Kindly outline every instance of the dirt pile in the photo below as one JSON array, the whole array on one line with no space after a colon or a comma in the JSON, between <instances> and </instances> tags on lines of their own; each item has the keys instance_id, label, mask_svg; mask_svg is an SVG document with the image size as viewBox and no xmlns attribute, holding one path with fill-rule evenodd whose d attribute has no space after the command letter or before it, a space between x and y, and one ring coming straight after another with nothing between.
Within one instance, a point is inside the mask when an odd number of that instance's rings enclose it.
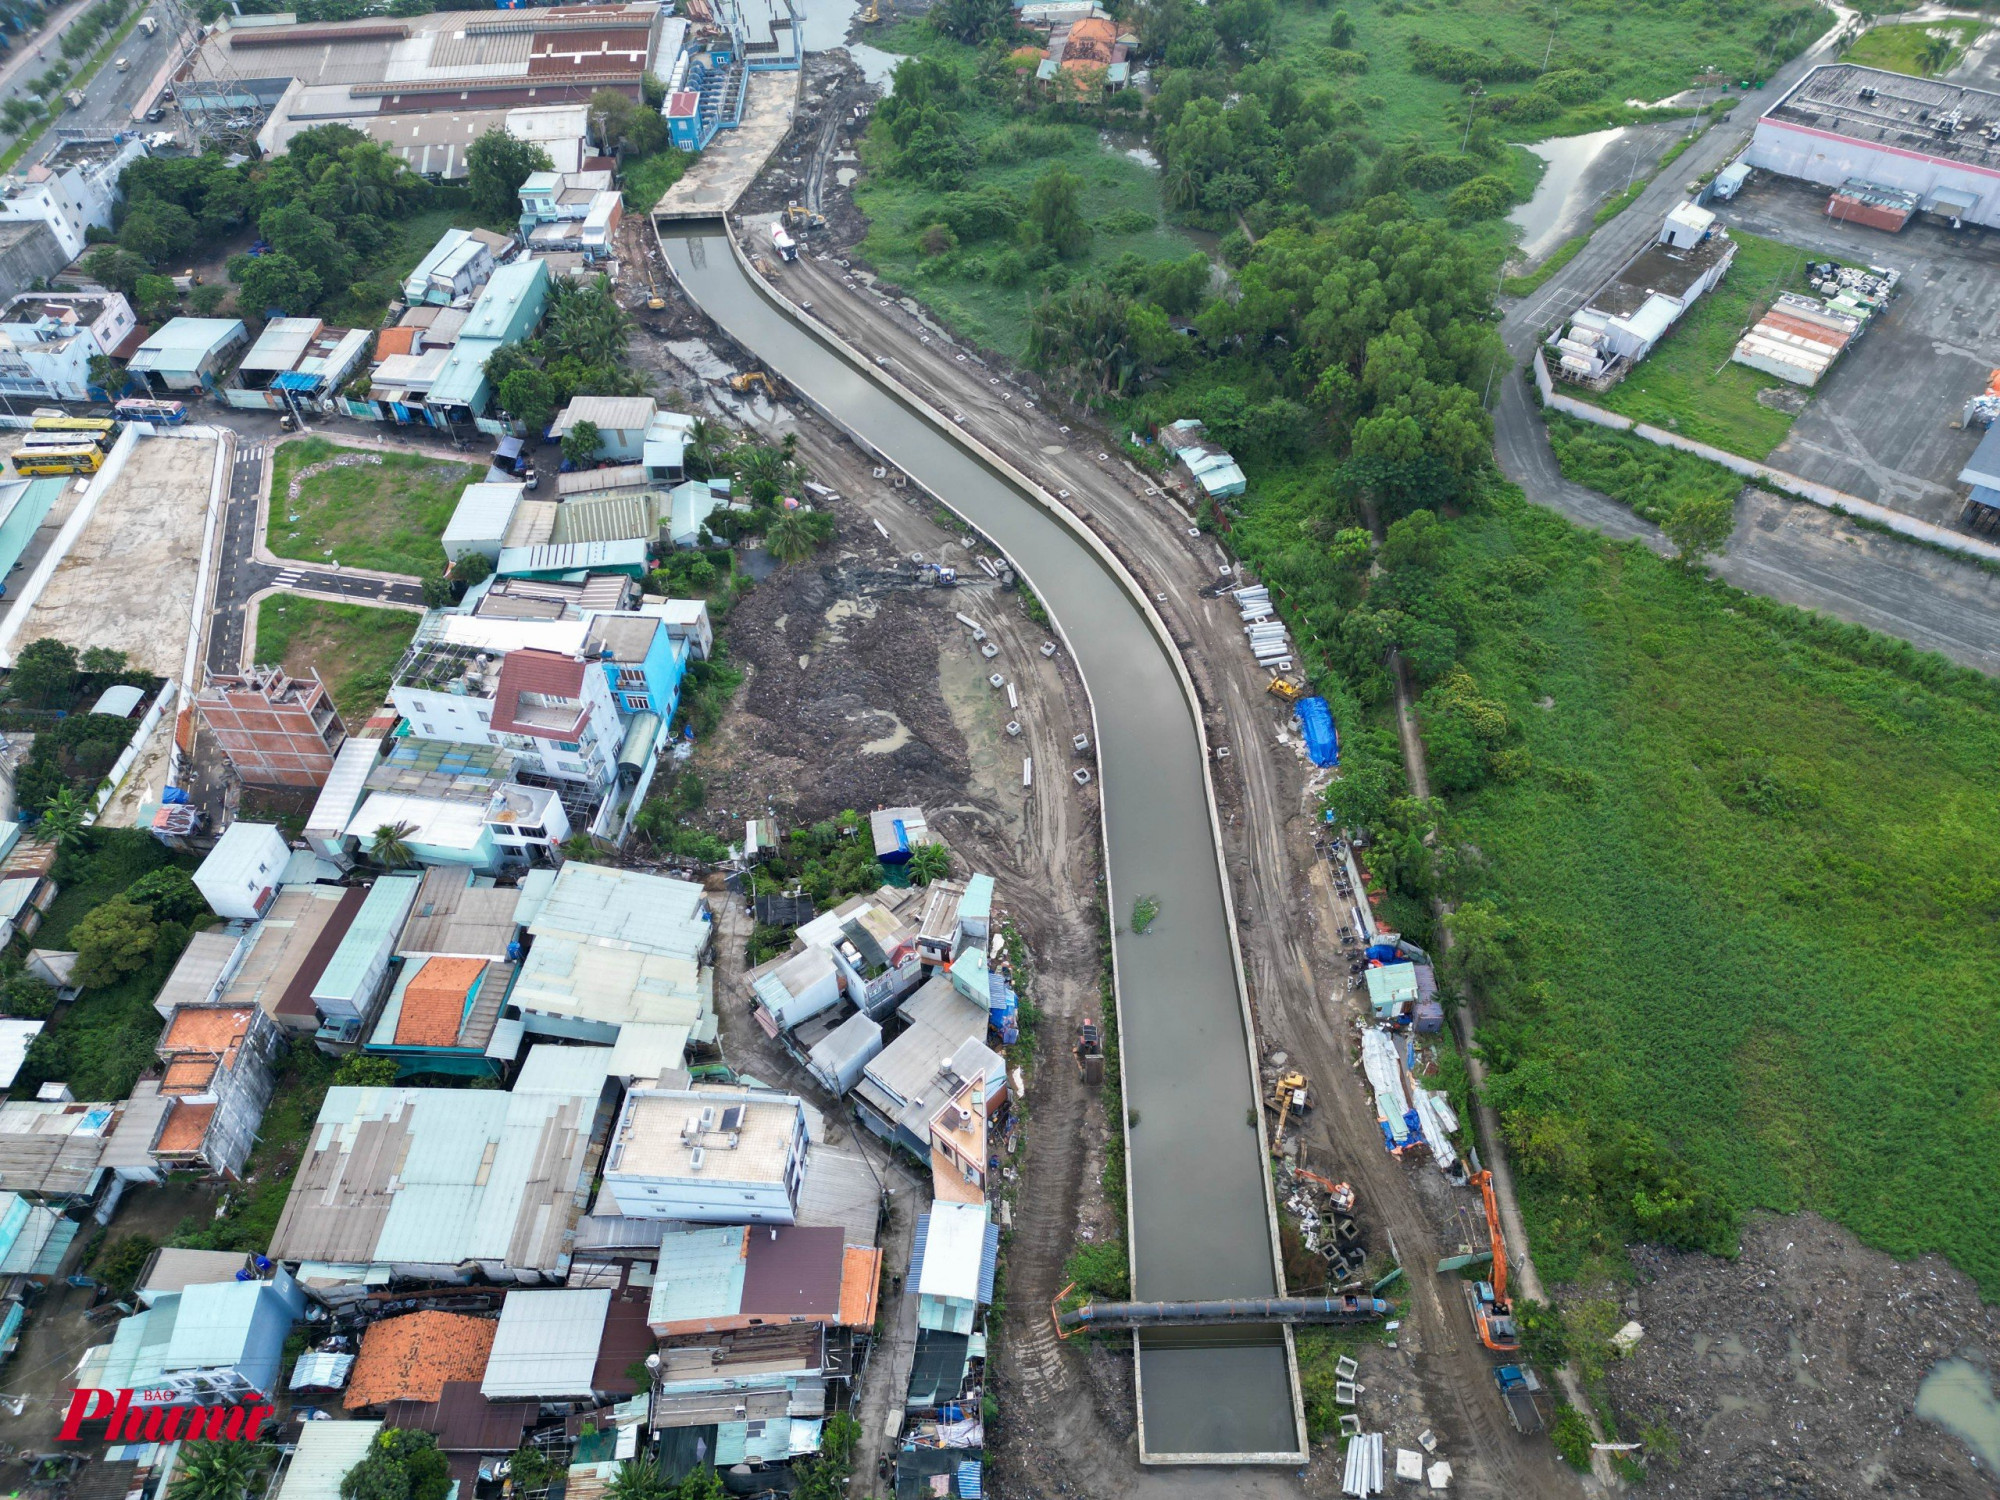
<instances>
[{"instance_id":1,"label":"dirt pile","mask_svg":"<svg viewBox=\"0 0 2000 1500\"><path fill-rule=\"evenodd\" d=\"M2000 1310L1982 1305L1975 1284L1934 1255L1903 1263L1859 1245L1847 1231L1813 1214L1754 1219L1735 1262L1641 1246L1631 1256L1641 1282L1626 1308L1647 1330L1635 1353L1610 1367L1609 1382L1628 1429L1664 1425L1679 1441L1678 1465L1654 1446L1651 1488L1729 1500L1741 1497L1921 1496L1928 1500L1994 1496L1995 1481L1958 1439L1914 1414L1919 1384L1938 1361L1956 1355L1987 1371L2000 1351Z\"/></svg>"}]
</instances>

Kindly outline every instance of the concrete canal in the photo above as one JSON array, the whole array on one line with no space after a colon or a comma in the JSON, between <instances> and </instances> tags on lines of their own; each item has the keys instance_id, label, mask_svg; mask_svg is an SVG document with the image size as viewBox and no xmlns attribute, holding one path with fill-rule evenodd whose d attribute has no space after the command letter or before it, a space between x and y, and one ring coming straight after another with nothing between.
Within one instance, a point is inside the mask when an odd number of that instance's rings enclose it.
<instances>
[{"instance_id":1,"label":"concrete canal","mask_svg":"<svg viewBox=\"0 0 2000 1500\"><path fill-rule=\"evenodd\" d=\"M1179 663L1114 565L1066 523L804 324L746 271L716 223L668 223L658 223L667 260L687 293L716 323L848 431L969 521L1007 553L1047 606L1086 680L1094 712L1113 910L1125 930L1138 897L1156 897L1160 914L1147 935L1118 932L1115 949L1127 1124L1135 1297L1150 1301L1269 1297L1278 1294L1274 1228L1245 1004L1222 879L1201 735ZM1151 1462L1299 1462L1304 1445L1286 1340L1276 1327L1154 1330L1139 1336L1141 1458ZM1033 797L1076 795L1068 766L1035 767Z\"/></svg>"}]
</instances>

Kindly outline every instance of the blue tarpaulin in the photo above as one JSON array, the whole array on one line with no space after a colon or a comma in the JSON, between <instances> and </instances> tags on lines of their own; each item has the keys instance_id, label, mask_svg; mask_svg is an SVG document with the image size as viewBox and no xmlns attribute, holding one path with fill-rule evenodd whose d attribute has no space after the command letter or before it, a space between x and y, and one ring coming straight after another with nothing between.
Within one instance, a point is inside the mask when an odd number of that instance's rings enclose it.
<instances>
[{"instance_id":1,"label":"blue tarpaulin","mask_svg":"<svg viewBox=\"0 0 2000 1500\"><path fill-rule=\"evenodd\" d=\"M273 383L275 389L311 394L317 391L323 383L323 376L296 372L286 372L279 375Z\"/></svg>"},{"instance_id":2,"label":"blue tarpaulin","mask_svg":"<svg viewBox=\"0 0 2000 1500\"><path fill-rule=\"evenodd\" d=\"M1308 753L1314 764L1323 767L1338 766L1338 747L1337 736L1328 703L1323 697L1314 696L1299 700L1294 710L1304 737Z\"/></svg>"}]
</instances>

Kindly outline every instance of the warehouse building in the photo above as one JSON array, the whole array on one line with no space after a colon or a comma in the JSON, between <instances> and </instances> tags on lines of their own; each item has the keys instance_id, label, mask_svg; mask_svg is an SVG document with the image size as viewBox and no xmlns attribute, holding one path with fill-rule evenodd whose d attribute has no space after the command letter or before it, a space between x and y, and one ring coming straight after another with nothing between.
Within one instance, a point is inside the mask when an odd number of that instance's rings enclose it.
<instances>
[{"instance_id":1,"label":"warehouse building","mask_svg":"<svg viewBox=\"0 0 2000 1500\"><path fill-rule=\"evenodd\" d=\"M1817 66L1763 115L1741 160L1752 166L1835 190L1829 213L1894 232L1919 210L1959 224L2000 225L2000 95L1944 81L1837 63Z\"/></svg>"}]
</instances>

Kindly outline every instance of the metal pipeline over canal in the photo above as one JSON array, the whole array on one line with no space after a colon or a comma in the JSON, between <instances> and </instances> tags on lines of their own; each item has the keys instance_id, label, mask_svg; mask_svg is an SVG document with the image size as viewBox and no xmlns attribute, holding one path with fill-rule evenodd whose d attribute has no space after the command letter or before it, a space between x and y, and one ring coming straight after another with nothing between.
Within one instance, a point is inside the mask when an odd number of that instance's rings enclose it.
<instances>
[{"instance_id":1,"label":"metal pipeline over canal","mask_svg":"<svg viewBox=\"0 0 2000 1500\"><path fill-rule=\"evenodd\" d=\"M1058 1335L1065 1338L1079 1329L1154 1328L1276 1322L1338 1326L1353 1326L1383 1319L1389 1305L1379 1298L1350 1295L1332 1298L1271 1298L1192 1302L1095 1302L1055 1315Z\"/></svg>"},{"instance_id":2,"label":"metal pipeline over canal","mask_svg":"<svg viewBox=\"0 0 2000 1500\"><path fill-rule=\"evenodd\" d=\"M677 279L698 308L829 418L967 520L1007 554L1047 608L1086 681L1095 721L1110 897L1120 927L1138 896L1157 898L1160 916L1144 936L1120 930L1113 943L1126 1117L1134 1295L1152 1301L1267 1299L1279 1294L1275 1228L1248 1021L1192 689L1142 598L1129 590L1114 562L1025 480L983 456L776 296L744 266L719 223L656 223L663 249ZM1287 1333L1278 1324L1148 1330L1137 1335L1141 1458L1152 1463L1301 1463L1305 1448ZM1033 796L1072 795L1066 779L1041 776Z\"/></svg>"}]
</instances>

